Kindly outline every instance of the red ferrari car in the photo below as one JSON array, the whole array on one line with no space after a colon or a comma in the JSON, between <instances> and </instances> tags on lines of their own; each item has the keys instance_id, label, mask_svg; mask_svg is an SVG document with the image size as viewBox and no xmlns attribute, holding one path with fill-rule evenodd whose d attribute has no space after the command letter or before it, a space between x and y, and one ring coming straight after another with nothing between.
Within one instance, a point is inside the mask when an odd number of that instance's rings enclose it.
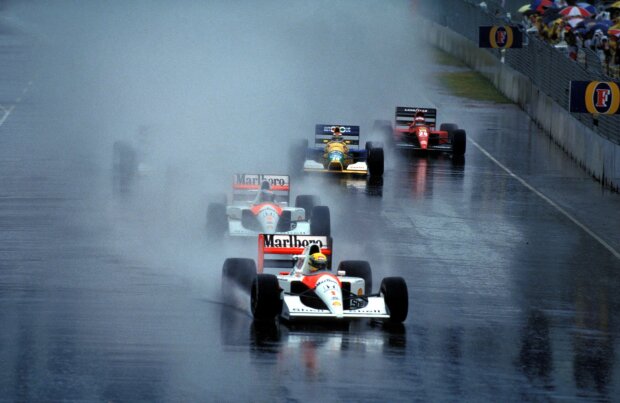
<instances>
[{"instance_id":1,"label":"red ferrari car","mask_svg":"<svg viewBox=\"0 0 620 403\"><path fill-rule=\"evenodd\" d=\"M453 123L442 123L437 131L436 122L437 111L433 108L405 107L396 107L394 126L390 121L375 121L375 130L382 130L388 138L388 142L401 149L422 150L448 152L458 157L463 156L466 150L466 132Z\"/></svg>"}]
</instances>

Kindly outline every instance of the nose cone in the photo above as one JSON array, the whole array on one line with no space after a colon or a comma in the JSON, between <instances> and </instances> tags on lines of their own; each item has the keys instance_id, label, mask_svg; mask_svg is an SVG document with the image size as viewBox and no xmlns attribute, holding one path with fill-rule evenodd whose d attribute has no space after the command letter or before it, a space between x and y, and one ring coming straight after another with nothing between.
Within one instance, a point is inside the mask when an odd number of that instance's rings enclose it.
<instances>
[{"instance_id":1,"label":"nose cone","mask_svg":"<svg viewBox=\"0 0 620 403\"><path fill-rule=\"evenodd\" d=\"M344 156L341 152L337 151L334 151L329 153L328 160L329 160L328 165L328 169L331 170L342 170L343 168L343 164Z\"/></svg>"},{"instance_id":2,"label":"nose cone","mask_svg":"<svg viewBox=\"0 0 620 403\"><path fill-rule=\"evenodd\" d=\"M319 278L316 284L315 292L319 298L323 301L331 313L335 315L339 318L343 318L343 301L341 288L337 280L330 274L326 274Z\"/></svg>"},{"instance_id":3,"label":"nose cone","mask_svg":"<svg viewBox=\"0 0 620 403\"><path fill-rule=\"evenodd\" d=\"M268 234L272 234L276 232L277 227L280 217L275 209L274 209L269 206L265 207L258 213L256 217L262 228L264 233Z\"/></svg>"},{"instance_id":4,"label":"nose cone","mask_svg":"<svg viewBox=\"0 0 620 403\"><path fill-rule=\"evenodd\" d=\"M344 318L343 311L342 296L340 290L339 292L340 296L338 299L332 300L331 304L332 305L328 306L331 313L335 315L336 315L337 318Z\"/></svg>"}]
</instances>

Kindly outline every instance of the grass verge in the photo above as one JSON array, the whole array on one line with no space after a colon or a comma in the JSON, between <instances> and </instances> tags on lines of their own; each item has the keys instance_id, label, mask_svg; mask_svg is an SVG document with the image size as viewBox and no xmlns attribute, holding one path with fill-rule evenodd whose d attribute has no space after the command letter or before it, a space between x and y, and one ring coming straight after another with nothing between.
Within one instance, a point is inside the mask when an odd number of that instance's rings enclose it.
<instances>
[{"instance_id":1,"label":"grass verge","mask_svg":"<svg viewBox=\"0 0 620 403\"><path fill-rule=\"evenodd\" d=\"M467 68L467 65L459 59L444 51L438 48L433 47L431 53L432 51L432 57L434 62L446 66L451 66L456 67Z\"/></svg>"},{"instance_id":2,"label":"grass verge","mask_svg":"<svg viewBox=\"0 0 620 403\"><path fill-rule=\"evenodd\" d=\"M485 101L499 103L511 103L511 101L502 94L483 76L479 73L474 71L461 71L459 72L451 72L439 73L438 77L442 85L456 96L481 101Z\"/></svg>"}]
</instances>

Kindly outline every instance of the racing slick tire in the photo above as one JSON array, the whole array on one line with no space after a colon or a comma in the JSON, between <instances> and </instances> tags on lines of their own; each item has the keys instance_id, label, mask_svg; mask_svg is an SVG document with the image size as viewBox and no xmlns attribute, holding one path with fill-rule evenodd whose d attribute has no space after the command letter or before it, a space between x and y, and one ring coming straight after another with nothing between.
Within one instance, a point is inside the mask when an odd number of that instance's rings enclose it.
<instances>
[{"instance_id":1,"label":"racing slick tire","mask_svg":"<svg viewBox=\"0 0 620 403\"><path fill-rule=\"evenodd\" d=\"M245 258L227 258L223 264L222 275L222 282L223 288L225 287L227 282L232 283L238 286L244 291L250 293L252 284L257 272L256 265L253 259Z\"/></svg>"},{"instance_id":2,"label":"racing slick tire","mask_svg":"<svg viewBox=\"0 0 620 403\"><path fill-rule=\"evenodd\" d=\"M370 265L367 261L355 260L346 260L340 262L338 266L338 271L342 270L345 271L345 275L348 276L362 278L365 284L364 295L368 295L372 293L372 273Z\"/></svg>"},{"instance_id":3,"label":"racing slick tire","mask_svg":"<svg viewBox=\"0 0 620 403\"><path fill-rule=\"evenodd\" d=\"M382 142L374 141L369 141L365 143L365 148L368 154L372 148L383 148L383 144Z\"/></svg>"},{"instance_id":4,"label":"racing slick tire","mask_svg":"<svg viewBox=\"0 0 620 403\"><path fill-rule=\"evenodd\" d=\"M401 277L387 277L383 279L380 288L380 294L384 297L385 303L390 315L389 321L395 323L400 323L404 322L408 314L408 290L405 280Z\"/></svg>"},{"instance_id":5,"label":"racing slick tire","mask_svg":"<svg viewBox=\"0 0 620 403\"><path fill-rule=\"evenodd\" d=\"M329 207L325 206L313 206L310 223L310 229L311 235L330 236L331 234L331 220Z\"/></svg>"},{"instance_id":6,"label":"racing slick tire","mask_svg":"<svg viewBox=\"0 0 620 403\"><path fill-rule=\"evenodd\" d=\"M453 123L442 123L439 128L440 131L444 131L448 132L448 137L451 144L453 143L454 131L458 130L458 125Z\"/></svg>"},{"instance_id":7,"label":"racing slick tire","mask_svg":"<svg viewBox=\"0 0 620 403\"><path fill-rule=\"evenodd\" d=\"M457 157L461 157L465 154L466 150L466 133L464 129L458 129L453 132L452 143L452 154Z\"/></svg>"},{"instance_id":8,"label":"racing slick tire","mask_svg":"<svg viewBox=\"0 0 620 403\"><path fill-rule=\"evenodd\" d=\"M207 239L210 241L217 241L222 240L228 228L228 223L225 204L220 203L209 203L207 210L206 219Z\"/></svg>"},{"instance_id":9,"label":"racing slick tire","mask_svg":"<svg viewBox=\"0 0 620 403\"><path fill-rule=\"evenodd\" d=\"M372 176L379 177L383 175L384 171L384 151L382 147L373 147L368 150L367 163L369 175Z\"/></svg>"},{"instance_id":10,"label":"racing slick tire","mask_svg":"<svg viewBox=\"0 0 620 403\"><path fill-rule=\"evenodd\" d=\"M303 208L305 211L305 216L306 220L310 220L312 216L312 211L315 206L320 204L320 200L318 196L314 195L297 195L295 201L295 207Z\"/></svg>"},{"instance_id":11,"label":"racing slick tire","mask_svg":"<svg viewBox=\"0 0 620 403\"><path fill-rule=\"evenodd\" d=\"M280 313L282 306L282 302L280 298L280 287L276 276L272 274L258 274L254 279L251 289L251 310L255 320L261 322L273 322Z\"/></svg>"},{"instance_id":12,"label":"racing slick tire","mask_svg":"<svg viewBox=\"0 0 620 403\"><path fill-rule=\"evenodd\" d=\"M458 125L453 123L442 123L440 126L439 130L442 131L447 131L450 139L452 139L453 136L453 132L458 129Z\"/></svg>"}]
</instances>

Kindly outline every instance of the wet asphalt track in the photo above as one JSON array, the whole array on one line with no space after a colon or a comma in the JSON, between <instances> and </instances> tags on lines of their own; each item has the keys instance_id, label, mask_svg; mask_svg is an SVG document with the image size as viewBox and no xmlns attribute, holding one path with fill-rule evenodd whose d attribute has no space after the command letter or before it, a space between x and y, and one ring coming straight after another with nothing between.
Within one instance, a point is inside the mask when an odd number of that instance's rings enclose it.
<instances>
[{"instance_id":1,"label":"wet asphalt track","mask_svg":"<svg viewBox=\"0 0 620 403\"><path fill-rule=\"evenodd\" d=\"M537 129L516 106L484 104L452 97L430 80L410 99L400 94L369 119L390 117L394 104L402 100L438 106L440 121L453 121L467 129L470 141L464 163L455 163L447 156L408 156L389 153L382 187L344 179L307 178L293 183L293 193L323 191L331 208L336 260L354 257L370 260L376 285L384 275L403 275L409 286L410 314L402 329L359 323L345 329L314 327L255 328L248 313L248 298L240 295L236 304L223 305L219 287L220 265L227 256L254 256L254 245L217 247L205 244L203 231L204 191L194 188L193 171L171 180L144 178L126 195L113 194L109 167L54 140L58 105L48 105L50 81L32 87L19 104L15 103L37 72L30 68L36 49L23 40L24 53L1 52L2 103L16 106L0 127L0 401L98 400L111 401L613 401L620 391L620 380L617 355L620 253L620 198L600 188ZM406 76L401 67L384 64L385 73ZM364 92L348 83L346 90Z\"/></svg>"}]
</instances>

